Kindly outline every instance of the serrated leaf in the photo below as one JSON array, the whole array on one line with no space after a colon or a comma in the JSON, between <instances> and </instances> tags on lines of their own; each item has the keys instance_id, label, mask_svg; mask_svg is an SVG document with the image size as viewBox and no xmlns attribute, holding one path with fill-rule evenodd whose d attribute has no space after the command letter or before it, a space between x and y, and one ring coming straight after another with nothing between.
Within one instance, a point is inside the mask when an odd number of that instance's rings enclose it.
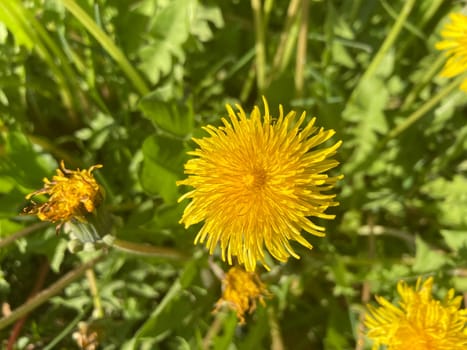
<instances>
[{"instance_id":1,"label":"serrated leaf","mask_svg":"<svg viewBox=\"0 0 467 350\"><path fill-rule=\"evenodd\" d=\"M197 4L196 9L190 31L192 35L196 36L202 42L210 40L214 35L209 23L211 23L218 28L223 27L224 23L222 13L218 7L206 6L202 4Z\"/></svg>"},{"instance_id":2,"label":"serrated leaf","mask_svg":"<svg viewBox=\"0 0 467 350\"><path fill-rule=\"evenodd\" d=\"M389 51L375 70L371 76L363 76L354 90L343 112L343 118L348 121L355 124L349 129L353 137L346 145L354 148L351 160L345 164L344 172L351 172L363 162L373 151L378 141L379 137L387 132L388 126L384 111L388 103L390 94L387 85L387 81L394 69L394 52Z\"/></svg>"},{"instance_id":3,"label":"serrated leaf","mask_svg":"<svg viewBox=\"0 0 467 350\"><path fill-rule=\"evenodd\" d=\"M169 2L168 6L161 10L154 18L150 30L150 37L148 37L148 44L141 47L139 53L139 57L141 61L139 68L145 72L150 81L154 84L159 81L161 74L167 74L171 69L174 64L172 58L174 55L182 64L185 56L182 46L189 37L190 19L191 13L196 2L192 0L177 0Z\"/></svg>"},{"instance_id":4,"label":"serrated leaf","mask_svg":"<svg viewBox=\"0 0 467 350\"><path fill-rule=\"evenodd\" d=\"M347 163L348 170L351 170L354 165L358 164L362 161L372 152L378 141L380 135L387 132L388 127L384 111L389 98L389 92L385 83L381 78L376 76L362 82L359 87L350 103L346 107L343 113L343 117L347 120L356 124L352 127L350 131L353 135L353 139L349 144L355 148L352 158L352 162Z\"/></svg>"}]
</instances>

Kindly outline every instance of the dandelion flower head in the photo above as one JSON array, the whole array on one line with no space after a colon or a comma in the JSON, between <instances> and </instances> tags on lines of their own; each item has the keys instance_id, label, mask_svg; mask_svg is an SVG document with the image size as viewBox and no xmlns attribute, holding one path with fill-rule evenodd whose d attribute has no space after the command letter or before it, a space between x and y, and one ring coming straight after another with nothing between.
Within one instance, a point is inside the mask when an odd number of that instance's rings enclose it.
<instances>
[{"instance_id":1,"label":"dandelion flower head","mask_svg":"<svg viewBox=\"0 0 467 350\"><path fill-rule=\"evenodd\" d=\"M235 266L226 273L222 282L223 286L223 294L221 299L216 304L215 312L216 312L225 305L232 310L235 311L240 323L244 325L245 321L245 312L251 313L256 309L257 301L264 305L264 297L268 296L269 294L265 286L261 281L256 273L252 272L246 272L242 267Z\"/></svg>"},{"instance_id":2,"label":"dandelion flower head","mask_svg":"<svg viewBox=\"0 0 467 350\"><path fill-rule=\"evenodd\" d=\"M446 24L441 33L443 40L436 44L436 49L446 51L446 55L449 57L440 75L449 78L459 75L467 71L467 16L460 13L451 13L450 16L451 22ZM462 90L467 92L467 79L465 79L460 87Z\"/></svg>"},{"instance_id":3,"label":"dandelion flower head","mask_svg":"<svg viewBox=\"0 0 467 350\"><path fill-rule=\"evenodd\" d=\"M401 299L398 306L392 304L383 297L376 298L381 307L377 308L370 306L365 322L367 329L367 336L374 341L373 350L377 350L380 345L385 345L388 350L456 350L467 349L467 330L465 326L467 321L467 313L465 309L460 309L462 296L455 297L453 288L448 292L444 300L440 301L432 298L433 277L429 277L422 285L420 277L414 290L403 281L398 282L397 289Z\"/></svg>"},{"instance_id":4,"label":"dandelion flower head","mask_svg":"<svg viewBox=\"0 0 467 350\"><path fill-rule=\"evenodd\" d=\"M31 207L25 209L25 213L35 215L42 221L59 222L63 223L69 221L74 218L85 222L85 217L88 213L92 213L101 202L103 198L103 195L99 185L94 178L92 174L92 170L103 167L100 164L92 166L87 170L72 170L66 169L62 160L60 169L56 170L57 174L53 177L51 181L44 177L44 187L27 195L26 199L30 199L34 196L45 194L49 196L48 200L45 203L39 204L34 203Z\"/></svg>"},{"instance_id":5,"label":"dandelion flower head","mask_svg":"<svg viewBox=\"0 0 467 350\"><path fill-rule=\"evenodd\" d=\"M196 157L189 160L184 166L188 178L176 184L194 187L178 200L191 199L180 221L186 227L205 221L195 239L195 243L205 243L212 255L219 242L223 260L232 265L233 257L249 271L254 271L258 260L266 267L264 247L278 261L285 262L291 256L298 258L290 243L291 239L310 249L312 245L301 235L301 229L316 236L324 236L324 228L312 222L310 216L332 220L335 216L324 213L328 207L338 205L334 199L335 195L322 193L333 188L340 176L330 176L325 173L339 164L332 157L341 144L341 140L331 146L315 150L318 146L331 138L335 132L314 126L315 118L307 123L305 112L297 119L294 110L284 115L283 107L279 105L279 117L275 119L271 117L266 99L264 99L264 116L256 106L248 118L241 106L237 105L238 112L227 106L229 120L222 118L223 126L215 127L210 125L203 128L211 136L194 140L200 148L188 153Z\"/></svg>"}]
</instances>

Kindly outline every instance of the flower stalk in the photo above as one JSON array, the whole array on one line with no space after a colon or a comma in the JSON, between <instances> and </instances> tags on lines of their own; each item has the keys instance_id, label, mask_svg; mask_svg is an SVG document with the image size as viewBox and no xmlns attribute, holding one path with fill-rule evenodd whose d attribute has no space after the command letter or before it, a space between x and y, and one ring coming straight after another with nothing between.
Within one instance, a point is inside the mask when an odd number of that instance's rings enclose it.
<instances>
[{"instance_id":1,"label":"flower stalk","mask_svg":"<svg viewBox=\"0 0 467 350\"><path fill-rule=\"evenodd\" d=\"M15 233L0 240L0 249L4 248L5 247L19 239L24 237L37 231L47 226L48 224L44 222L40 222L29 226Z\"/></svg>"},{"instance_id":2,"label":"flower stalk","mask_svg":"<svg viewBox=\"0 0 467 350\"><path fill-rule=\"evenodd\" d=\"M114 238L113 242L109 245L120 251L132 254L149 257L162 258L166 258L178 260L185 260L190 257L177 250L165 247L158 247L147 244L143 244L139 243L131 242L117 238Z\"/></svg>"}]
</instances>

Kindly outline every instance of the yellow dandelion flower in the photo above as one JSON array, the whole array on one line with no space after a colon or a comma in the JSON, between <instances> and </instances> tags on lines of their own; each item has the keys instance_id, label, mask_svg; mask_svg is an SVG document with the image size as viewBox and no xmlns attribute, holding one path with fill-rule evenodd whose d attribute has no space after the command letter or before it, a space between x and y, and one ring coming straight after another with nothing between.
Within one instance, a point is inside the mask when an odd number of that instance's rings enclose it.
<instances>
[{"instance_id":1,"label":"yellow dandelion flower","mask_svg":"<svg viewBox=\"0 0 467 350\"><path fill-rule=\"evenodd\" d=\"M367 336L374 341L373 350L378 349L380 345L385 345L388 350L458 350L467 349L467 331L466 327L467 317L467 310L460 308L462 300L461 296L454 297L454 289L449 290L443 302L432 298L433 277L429 277L422 285L420 277L414 290L403 281L398 282L397 289L401 299L397 307L382 297L376 298L381 307L376 308L368 305L369 311L365 320L365 324L368 329Z\"/></svg>"},{"instance_id":2,"label":"yellow dandelion flower","mask_svg":"<svg viewBox=\"0 0 467 350\"><path fill-rule=\"evenodd\" d=\"M66 169L62 160L60 169L56 169L57 175L53 176L52 181L44 177L44 188L31 193L26 196L28 200L37 195L45 194L50 196L46 202L42 204L33 203L33 205L25 209L23 213L35 215L42 221L59 222L63 223L74 218L84 222L87 214L93 212L103 199L103 194L98 184L91 173L94 169L101 168L103 165L96 165L92 166L87 170L72 170Z\"/></svg>"},{"instance_id":3,"label":"yellow dandelion flower","mask_svg":"<svg viewBox=\"0 0 467 350\"><path fill-rule=\"evenodd\" d=\"M215 127L210 125L203 128L211 136L194 140L200 148L188 153L197 157L189 160L185 165L185 173L190 176L176 184L195 187L178 200L191 199L180 221L185 227L205 221L195 239L195 243L205 243L212 255L219 241L223 260L232 265L232 257L236 257L239 264L244 265L247 271L254 271L258 260L266 267L264 248L277 260L284 262L291 256L299 258L290 245L291 239L310 249L312 245L301 235L301 229L322 238L325 229L309 220L311 216L333 220L334 215L324 214L328 207L338 205L333 199L336 195L321 193L332 189L342 176L329 177L326 172L339 164L331 158L341 144L341 140L330 147L313 150L319 145L331 138L335 132L314 126L315 118L305 124L306 112L297 119L294 110L284 116L283 108L279 105L279 117L275 120L270 116L267 100L263 98L265 109L264 117L256 105L248 119L241 106L237 105L238 113L226 105L230 121L222 118L223 126Z\"/></svg>"},{"instance_id":4,"label":"yellow dandelion flower","mask_svg":"<svg viewBox=\"0 0 467 350\"><path fill-rule=\"evenodd\" d=\"M238 319L241 324L245 324L245 319L244 315L246 312L251 313L256 309L257 301L264 305L264 297L270 296L265 286L261 281L256 273L252 272L248 272L237 266L235 266L229 270L222 281L223 289L223 294L221 299L216 304L214 312L216 312L224 306L226 306L236 312Z\"/></svg>"},{"instance_id":5,"label":"yellow dandelion flower","mask_svg":"<svg viewBox=\"0 0 467 350\"><path fill-rule=\"evenodd\" d=\"M449 15L451 22L446 24L441 33L444 40L437 43L435 47L439 50L446 50L446 54L449 58L446 63L440 75L449 78L459 75L467 71L467 16L460 13L452 13ZM467 92L467 79L465 79L461 85L462 90Z\"/></svg>"}]
</instances>

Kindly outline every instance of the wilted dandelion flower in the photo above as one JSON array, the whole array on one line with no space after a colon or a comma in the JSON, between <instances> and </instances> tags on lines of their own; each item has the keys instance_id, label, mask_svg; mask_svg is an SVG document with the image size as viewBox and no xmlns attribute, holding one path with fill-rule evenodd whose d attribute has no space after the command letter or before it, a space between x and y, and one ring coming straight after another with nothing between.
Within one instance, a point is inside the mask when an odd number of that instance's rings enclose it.
<instances>
[{"instance_id":1,"label":"wilted dandelion flower","mask_svg":"<svg viewBox=\"0 0 467 350\"><path fill-rule=\"evenodd\" d=\"M449 78L459 75L467 71L467 16L460 13L451 13L450 16L451 22L446 24L441 33L444 40L440 41L436 45L437 50L445 50L446 54L449 58L446 63L441 73L441 76ZM465 79L461 85L461 89L467 92L467 79Z\"/></svg>"},{"instance_id":2,"label":"wilted dandelion flower","mask_svg":"<svg viewBox=\"0 0 467 350\"><path fill-rule=\"evenodd\" d=\"M299 258L289 243L292 239L311 250L312 246L301 234L301 229L322 238L325 229L309 220L311 216L333 220L334 215L324 214L328 207L338 205L333 199L336 195L322 193L333 188L340 176L329 177L326 172L339 164L332 158L341 144L340 140L332 146L315 150L315 148L332 137L334 130L325 130L314 126L315 118L307 123L305 112L297 119L294 110L284 115L283 107L279 105L279 116L276 120L271 117L266 99L264 99L265 112L263 118L257 106L248 118L242 107L237 105L238 112L227 106L230 121L222 118L223 126L215 127L210 125L204 128L211 136L194 140L200 148L188 153L196 157L185 163L185 172L188 178L176 184L195 187L178 200L189 198L193 199L186 208L181 221L186 227L204 221L204 224L195 239L195 243L205 242L211 255L219 242L223 260L232 265L233 256L249 271L255 270L257 260L261 261L266 268L264 247L277 260L284 262L291 256Z\"/></svg>"},{"instance_id":3,"label":"wilted dandelion flower","mask_svg":"<svg viewBox=\"0 0 467 350\"><path fill-rule=\"evenodd\" d=\"M56 169L57 175L53 176L52 181L44 178L44 187L27 195L26 199L30 199L34 196L45 194L49 196L48 200L44 203L40 204L35 203L31 206L25 209L23 213L35 215L42 221L59 222L60 224L74 219L81 221L86 221L85 216L89 213L93 212L102 201L103 195L99 186L92 174L92 170L103 167L100 165L91 166L88 170L72 170L66 169L62 160L60 169Z\"/></svg>"},{"instance_id":4,"label":"wilted dandelion flower","mask_svg":"<svg viewBox=\"0 0 467 350\"><path fill-rule=\"evenodd\" d=\"M223 292L222 297L216 304L215 312L224 306L226 306L236 312L238 319L241 324L245 324L245 319L244 314L247 312L251 313L256 309L257 301L264 305L264 297L268 296L269 294L265 286L261 281L256 273L252 272L247 272L240 267L237 266L230 269L225 275L222 282L223 288Z\"/></svg>"},{"instance_id":5,"label":"wilted dandelion flower","mask_svg":"<svg viewBox=\"0 0 467 350\"><path fill-rule=\"evenodd\" d=\"M369 312L364 323L368 329L367 336L374 341L373 350L378 349L380 345L385 345L388 350L456 350L467 349L467 331L466 327L467 313L465 309L460 310L462 296L455 297L453 288L449 291L442 302L432 298L433 277L429 277L422 285L420 277L414 290L403 281L399 282L397 288L401 299L397 307L382 297L376 297L380 307L368 306Z\"/></svg>"}]
</instances>

